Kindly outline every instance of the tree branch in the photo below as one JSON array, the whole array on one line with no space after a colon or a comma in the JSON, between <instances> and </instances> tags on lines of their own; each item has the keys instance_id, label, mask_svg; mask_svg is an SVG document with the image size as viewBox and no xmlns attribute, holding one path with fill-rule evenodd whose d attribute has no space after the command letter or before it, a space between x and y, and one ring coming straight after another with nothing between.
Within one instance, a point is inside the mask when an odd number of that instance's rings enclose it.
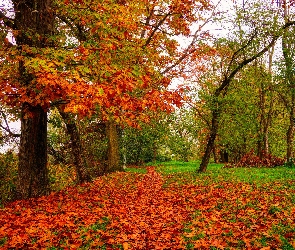
<instances>
[{"instance_id":1,"label":"tree branch","mask_svg":"<svg viewBox=\"0 0 295 250\"><path fill-rule=\"evenodd\" d=\"M235 76L242 68L248 64L261 56L270 49L281 36L281 32L293 25L295 25L295 21L291 21L287 23L281 28L281 31L279 35L274 35L272 39L268 45L266 46L260 51L251 57L243 61L232 71L228 77L226 76L219 88L215 90L214 96L218 97L222 91L226 89L231 81Z\"/></svg>"},{"instance_id":2,"label":"tree branch","mask_svg":"<svg viewBox=\"0 0 295 250\"><path fill-rule=\"evenodd\" d=\"M63 16L59 15L56 16L62 21L67 24L76 36L79 41L83 41L87 40L87 39L82 27L79 24L75 23L75 20L70 18L67 18Z\"/></svg>"},{"instance_id":3,"label":"tree branch","mask_svg":"<svg viewBox=\"0 0 295 250\"><path fill-rule=\"evenodd\" d=\"M16 134L12 132L9 126L7 118L5 114L1 109L0 111L6 126L3 126L0 122L0 127L8 133L8 136L13 137L20 137L20 134Z\"/></svg>"},{"instance_id":4,"label":"tree branch","mask_svg":"<svg viewBox=\"0 0 295 250\"><path fill-rule=\"evenodd\" d=\"M7 17L1 10L0 13L0 20L2 20L5 25L10 28L13 29L15 28L14 21L14 19Z\"/></svg>"},{"instance_id":5,"label":"tree branch","mask_svg":"<svg viewBox=\"0 0 295 250\"><path fill-rule=\"evenodd\" d=\"M146 42L143 47L146 47L151 41L156 32L159 28L165 21L167 18L167 17L171 15L171 13L167 13L157 24L152 32L146 41Z\"/></svg>"},{"instance_id":6,"label":"tree branch","mask_svg":"<svg viewBox=\"0 0 295 250\"><path fill-rule=\"evenodd\" d=\"M180 64L181 64L184 59L189 55L196 51L196 49L192 49L196 42L199 37L199 33L206 24L209 23L209 22L216 13L213 11L211 16L207 18L207 19L199 28L196 32L192 35L193 39L186 49L184 50L183 54L175 63L168 67L160 73L162 74L166 74L167 73L174 68ZM218 6L221 1L219 1L215 8Z\"/></svg>"},{"instance_id":7,"label":"tree branch","mask_svg":"<svg viewBox=\"0 0 295 250\"><path fill-rule=\"evenodd\" d=\"M152 9L149 15L146 19L145 23L144 24L145 26L149 26L150 24L150 22L154 9ZM141 33L141 39L143 39L144 38L146 33L146 29L143 29Z\"/></svg>"}]
</instances>

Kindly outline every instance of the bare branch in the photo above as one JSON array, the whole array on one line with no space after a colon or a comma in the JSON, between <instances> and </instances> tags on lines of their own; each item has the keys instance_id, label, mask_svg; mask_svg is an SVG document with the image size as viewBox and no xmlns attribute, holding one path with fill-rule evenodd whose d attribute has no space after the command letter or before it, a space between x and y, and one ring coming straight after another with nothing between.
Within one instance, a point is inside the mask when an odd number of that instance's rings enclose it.
<instances>
[{"instance_id":1,"label":"bare branch","mask_svg":"<svg viewBox=\"0 0 295 250\"><path fill-rule=\"evenodd\" d=\"M149 15L146 19L146 20L144 24L145 26L149 26L150 24L150 22L154 9L152 9ZM141 33L141 39L143 39L145 37L146 31L144 28Z\"/></svg>"},{"instance_id":2,"label":"bare branch","mask_svg":"<svg viewBox=\"0 0 295 250\"><path fill-rule=\"evenodd\" d=\"M230 74L228 77L226 76L219 88L215 90L214 96L219 96L222 91L226 89L231 81L235 76L242 68L248 64L261 56L271 48L281 36L281 32L278 34L274 35L270 43L257 53L251 57L242 61ZM281 31L283 31L289 27L293 25L295 25L295 21L291 21L287 23L281 28Z\"/></svg>"},{"instance_id":3,"label":"bare branch","mask_svg":"<svg viewBox=\"0 0 295 250\"><path fill-rule=\"evenodd\" d=\"M13 29L15 28L14 21L14 19L7 17L1 10L0 13L0 20L2 20L5 25L10 28Z\"/></svg>"},{"instance_id":4,"label":"bare branch","mask_svg":"<svg viewBox=\"0 0 295 250\"><path fill-rule=\"evenodd\" d=\"M9 126L9 125L6 115L4 111L0 110L2 116L5 123L5 126L3 126L0 122L0 127L8 133L8 136L13 137L20 137L20 134L16 134L12 132Z\"/></svg>"},{"instance_id":5,"label":"bare branch","mask_svg":"<svg viewBox=\"0 0 295 250\"><path fill-rule=\"evenodd\" d=\"M196 51L196 49L192 49L195 44L199 38L199 33L203 28L206 24L208 24L214 15L216 14L215 11L213 11L210 17L207 18L207 19L199 28L193 35L193 39L186 49L184 50L183 54L175 63L168 67L160 73L162 74L166 74L167 73L174 68L180 64L181 64L184 59L188 56ZM215 5L215 10L221 1L222 0L220 0L216 6Z\"/></svg>"}]
</instances>

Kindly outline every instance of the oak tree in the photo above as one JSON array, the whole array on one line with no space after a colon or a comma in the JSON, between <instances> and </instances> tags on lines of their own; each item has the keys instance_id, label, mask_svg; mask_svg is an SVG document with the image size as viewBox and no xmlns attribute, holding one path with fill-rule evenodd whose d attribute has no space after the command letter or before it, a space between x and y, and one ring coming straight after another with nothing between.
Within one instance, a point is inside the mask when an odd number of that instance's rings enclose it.
<instances>
[{"instance_id":1,"label":"oak tree","mask_svg":"<svg viewBox=\"0 0 295 250\"><path fill-rule=\"evenodd\" d=\"M1 71L0 80L1 90L0 97L6 104L22 108L22 118L19 169L19 185L20 197L25 198L46 194L48 190L47 163L47 111L53 106L64 104L63 112L70 112L82 117L99 112L102 119L110 124L125 124L136 127L139 121L149 122L151 114L160 110L170 112L174 107L170 104L180 105L182 97L181 88L174 91L167 88L174 77L185 77L185 66L202 52L202 42L209 34L202 29L210 17L212 6L209 2L200 0L188 1L122 1L112 0L92 2L81 0L67 1L52 1L48 0L22 1L14 0L13 5L14 17L9 17L3 8L0 13L1 23ZM177 35L187 39L187 45L182 47L176 39ZM10 33L15 39L16 45L11 44L6 37ZM80 175L81 182L87 181L87 175ZM78 154L76 149L72 151Z\"/></svg>"}]
</instances>

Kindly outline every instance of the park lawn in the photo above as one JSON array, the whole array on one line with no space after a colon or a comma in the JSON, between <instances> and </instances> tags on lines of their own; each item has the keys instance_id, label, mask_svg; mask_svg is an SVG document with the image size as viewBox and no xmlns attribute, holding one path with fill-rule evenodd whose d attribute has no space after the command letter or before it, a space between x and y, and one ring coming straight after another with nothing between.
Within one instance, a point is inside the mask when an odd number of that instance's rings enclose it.
<instances>
[{"instance_id":1,"label":"park lawn","mask_svg":"<svg viewBox=\"0 0 295 250\"><path fill-rule=\"evenodd\" d=\"M253 169L248 168L238 169L227 169L218 164L211 164L206 173L196 173L198 162L187 163L175 162L153 164L157 167L135 168L129 169L125 172L114 173L98 178L94 182L73 187L69 187L45 197L10 203L0 210L0 249L147 249L294 249L295 245L295 169L282 167Z\"/></svg>"}]
</instances>

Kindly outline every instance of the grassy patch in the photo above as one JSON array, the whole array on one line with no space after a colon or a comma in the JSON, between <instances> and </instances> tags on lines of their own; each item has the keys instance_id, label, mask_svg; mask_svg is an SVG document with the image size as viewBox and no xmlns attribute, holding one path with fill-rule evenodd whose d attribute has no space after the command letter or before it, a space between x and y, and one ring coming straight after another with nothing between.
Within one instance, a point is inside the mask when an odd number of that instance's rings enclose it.
<instances>
[{"instance_id":1,"label":"grassy patch","mask_svg":"<svg viewBox=\"0 0 295 250\"><path fill-rule=\"evenodd\" d=\"M198 173L197 171L200 165L200 161L187 162L169 161L171 162L156 163L157 169L160 173L165 174L169 174L182 173L187 172L195 178L199 177L207 179L208 178L213 180L215 179L219 181L238 181L252 183L266 183L272 181L295 180L295 168L289 168L284 166L273 168L222 168L224 164L209 163L206 173ZM136 172L136 169L132 170Z\"/></svg>"},{"instance_id":2,"label":"grassy patch","mask_svg":"<svg viewBox=\"0 0 295 250\"><path fill-rule=\"evenodd\" d=\"M127 172L136 173L143 173L143 174L147 172L146 168L144 167L128 167L124 170Z\"/></svg>"}]
</instances>

